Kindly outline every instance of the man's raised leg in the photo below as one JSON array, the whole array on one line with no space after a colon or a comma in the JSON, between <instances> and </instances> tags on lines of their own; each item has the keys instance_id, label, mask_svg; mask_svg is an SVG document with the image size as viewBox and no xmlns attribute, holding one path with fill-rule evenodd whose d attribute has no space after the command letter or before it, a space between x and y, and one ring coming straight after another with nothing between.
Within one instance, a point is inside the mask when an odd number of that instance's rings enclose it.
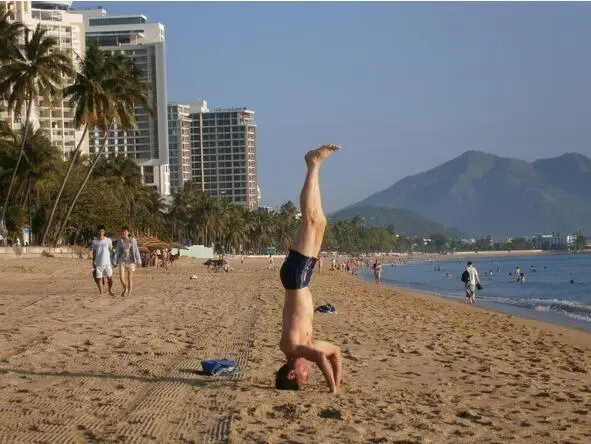
<instances>
[{"instance_id":1,"label":"man's raised leg","mask_svg":"<svg viewBox=\"0 0 591 444\"><path fill-rule=\"evenodd\" d=\"M322 207L319 183L319 169L324 160L334 152L341 148L336 145L324 145L316 149L311 151L306 154L305 158L308 169L300 195L300 201L301 217L299 230L292 244L292 249L308 257L318 257L323 239L327 221Z\"/></svg>"}]
</instances>

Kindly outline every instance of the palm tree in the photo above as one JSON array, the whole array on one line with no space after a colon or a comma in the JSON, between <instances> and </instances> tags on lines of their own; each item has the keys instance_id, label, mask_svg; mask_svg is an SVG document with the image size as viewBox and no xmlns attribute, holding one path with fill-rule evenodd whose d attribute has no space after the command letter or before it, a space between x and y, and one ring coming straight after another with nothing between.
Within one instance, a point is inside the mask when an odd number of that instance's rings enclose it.
<instances>
[{"instance_id":1,"label":"palm tree","mask_svg":"<svg viewBox=\"0 0 591 444\"><path fill-rule=\"evenodd\" d=\"M143 73L139 70L133 61L120 55L107 56L106 68L110 76L103 82L105 93L102 100L102 104L98 111L98 118L99 126L104 129L104 142L95 156L89 168L86 176L74 198L61 225L55 240L56 245L61 237L71 213L77 202L101 156L107 145L109 133L115 124L127 129L136 128L134 109L135 105L144 108L151 115L153 111L150 101L148 85L145 81Z\"/></svg>"},{"instance_id":2,"label":"palm tree","mask_svg":"<svg viewBox=\"0 0 591 444\"><path fill-rule=\"evenodd\" d=\"M23 33L25 26L21 23L17 21L13 21L10 11L6 9L5 4L0 4L0 62L4 62L9 61L12 56L18 51L18 42Z\"/></svg>"},{"instance_id":3,"label":"palm tree","mask_svg":"<svg viewBox=\"0 0 591 444\"><path fill-rule=\"evenodd\" d=\"M281 250L286 251L290 246L298 228L298 224L296 216L297 214L297 209L291 200L281 205L277 220L277 245Z\"/></svg>"},{"instance_id":4,"label":"palm tree","mask_svg":"<svg viewBox=\"0 0 591 444\"><path fill-rule=\"evenodd\" d=\"M171 235L178 240L183 240L190 239L197 236L200 201L203 193L195 182L190 181L185 183L183 189L174 195L172 204L169 213L171 229Z\"/></svg>"},{"instance_id":5,"label":"palm tree","mask_svg":"<svg viewBox=\"0 0 591 444\"><path fill-rule=\"evenodd\" d=\"M95 176L99 177L108 184L116 196L123 214L126 219L128 225L142 213L146 206L151 206L155 203L152 200L151 190L143 184L140 167L131 159L120 155L107 159L99 164L94 171Z\"/></svg>"},{"instance_id":6,"label":"palm tree","mask_svg":"<svg viewBox=\"0 0 591 444\"><path fill-rule=\"evenodd\" d=\"M64 96L76 104L74 121L77 128L84 127L83 133L75 149L70 155L70 162L57 194L42 238L41 245L45 245L49 233L60 201L79 154L81 146L90 126L97 124L103 108L107 106L110 99L105 83L114 75L109 71L114 69L113 65L108 63L108 56L100 49L96 43L89 43L84 58L81 62L81 67L75 76L74 83L64 89Z\"/></svg>"},{"instance_id":7,"label":"palm tree","mask_svg":"<svg viewBox=\"0 0 591 444\"><path fill-rule=\"evenodd\" d=\"M71 57L59 51L56 39L46 36L47 30L38 25L33 32L26 28L24 34L24 42L21 48L14 52L8 61L0 66L0 92L3 92L8 105L8 110L20 114L25 108L25 119L21 147L0 215L0 232L4 232L6 212L18 169L23 156L34 100L39 97L43 99L44 104L51 106L60 96L62 84L64 77L72 75L74 71Z\"/></svg>"},{"instance_id":8,"label":"palm tree","mask_svg":"<svg viewBox=\"0 0 591 444\"><path fill-rule=\"evenodd\" d=\"M219 206L219 200L205 193L200 194L199 204L195 215L198 222L199 230L199 234L203 245L207 246L216 241L215 240L217 230L222 223L221 212Z\"/></svg>"},{"instance_id":9,"label":"palm tree","mask_svg":"<svg viewBox=\"0 0 591 444\"><path fill-rule=\"evenodd\" d=\"M265 247L275 246L275 240L277 228L276 219L273 213L267 211L259 208L259 211L251 213L252 215L250 235L251 241L255 250L261 253L264 251Z\"/></svg>"},{"instance_id":10,"label":"palm tree","mask_svg":"<svg viewBox=\"0 0 591 444\"><path fill-rule=\"evenodd\" d=\"M226 251L231 251L232 246L236 252L241 252L247 239L247 234L245 228L245 221L242 208L235 206L229 212L225 226L225 234L223 238L224 245L226 246Z\"/></svg>"},{"instance_id":11,"label":"palm tree","mask_svg":"<svg viewBox=\"0 0 591 444\"><path fill-rule=\"evenodd\" d=\"M141 203L134 216L135 223L132 224L139 233L144 232L149 235L155 233L164 228L166 221L165 204L163 199L157 190L148 187L142 184L138 191L136 202ZM167 235L162 238L168 238Z\"/></svg>"},{"instance_id":12,"label":"palm tree","mask_svg":"<svg viewBox=\"0 0 591 444\"><path fill-rule=\"evenodd\" d=\"M15 188L14 196L24 210L27 203L30 211L32 201L36 202L36 206L39 206L42 199L47 197L48 191L56 184L57 174L61 167L63 162L61 153L51 142L42 129L33 130L32 126L26 131L25 150L23 156L23 160L19 166L17 176L21 185ZM14 171L21 143L21 136L24 130L16 131L10 128L7 122L0 122L0 171L6 174Z\"/></svg>"}]
</instances>

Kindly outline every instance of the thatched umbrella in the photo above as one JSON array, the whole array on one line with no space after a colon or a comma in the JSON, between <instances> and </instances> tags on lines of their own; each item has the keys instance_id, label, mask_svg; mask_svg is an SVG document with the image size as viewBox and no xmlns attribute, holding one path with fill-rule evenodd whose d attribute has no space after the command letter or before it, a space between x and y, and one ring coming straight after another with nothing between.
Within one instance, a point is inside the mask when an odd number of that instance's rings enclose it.
<instances>
[{"instance_id":1,"label":"thatched umbrella","mask_svg":"<svg viewBox=\"0 0 591 444\"><path fill-rule=\"evenodd\" d=\"M170 248L169 244L162 241L158 241L160 242L153 242L144 244L145 247L151 249L166 249Z\"/></svg>"},{"instance_id":2,"label":"thatched umbrella","mask_svg":"<svg viewBox=\"0 0 591 444\"><path fill-rule=\"evenodd\" d=\"M159 249L170 248L168 243L161 240L154 236L140 236L136 238L139 246L149 249Z\"/></svg>"}]
</instances>

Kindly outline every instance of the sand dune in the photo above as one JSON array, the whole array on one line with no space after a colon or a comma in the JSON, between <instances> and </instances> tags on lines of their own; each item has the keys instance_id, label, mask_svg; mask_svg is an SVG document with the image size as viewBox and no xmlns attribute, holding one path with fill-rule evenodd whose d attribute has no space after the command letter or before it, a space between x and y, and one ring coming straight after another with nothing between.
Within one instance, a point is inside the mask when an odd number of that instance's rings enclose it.
<instances>
[{"instance_id":1,"label":"sand dune","mask_svg":"<svg viewBox=\"0 0 591 444\"><path fill-rule=\"evenodd\" d=\"M346 375L339 395L329 395L318 370L304 392L276 392L272 379L283 358L277 347L283 294L276 271L266 270L266 260L250 260L244 265L234 262L233 274L208 273L197 260L183 259L169 270L140 269L136 274L137 287L132 298L99 297L92 281L89 261L45 258L12 260L0 263L0 443L156 442L161 443L389 442L410 443L591 442L591 334L490 312L451 301L382 288L347 275L325 271L313 278L312 289L317 305L329 302L337 307L337 315L316 315L315 336L342 344ZM229 378L212 378L200 374L200 360L223 356L237 360L243 373ZM200 279L188 280L196 272Z\"/></svg>"}]
</instances>

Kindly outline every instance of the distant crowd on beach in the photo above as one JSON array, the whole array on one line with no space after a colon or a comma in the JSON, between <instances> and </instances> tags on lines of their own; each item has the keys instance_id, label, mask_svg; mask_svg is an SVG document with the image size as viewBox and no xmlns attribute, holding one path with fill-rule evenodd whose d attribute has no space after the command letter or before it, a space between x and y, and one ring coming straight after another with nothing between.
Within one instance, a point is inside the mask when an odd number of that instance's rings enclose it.
<instances>
[{"instance_id":1,"label":"distant crowd on beach","mask_svg":"<svg viewBox=\"0 0 591 444\"><path fill-rule=\"evenodd\" d=\"M130 233L128 227L123 227L115 248L110 238L105 235L104 227L100 226L97 231L97 235L92 242L93 262L93 276L101 295L107 289L112 295L112 265L120 270L120 278L123 289L121 296L130 295L133 284L133 274L136 265L140 267L159 268L166 270L180 257L180 250L175 255L169 247L139 249L135 238ZM441 271L437 255L376 255L346 256L322 253L317 259L317 272L322 273L324 261L331 261L327 271L334 272L343 272L358 276L359 268L367 268L371 270L375 283L381 285L383 266L394 267L414 262L435 261L434 270ZM467 297L470 303L475 303L476 291L481 289L480 278L475 266L469 261L461 278L464 283ZM204 263L210 271L227 272L233 270L228 263L226 253L220 253L215 258L209 259ZM515 277L516 282L526 283L527 277L520 267L516 266L514 272L508 274ZM274 270L279 267L275 262L275 255L269 254L266 268ZM248 255L240 253L240 263L244 264ZM453 273L447 272L444 276L448 279L453 279ZM493 275L493 270L489 270L483 274L488 277ZM535 266L531 265L530 272L536 272ZM500 274L501 270L498 266L496 272Z\"/></svg>"}]
</instances>

